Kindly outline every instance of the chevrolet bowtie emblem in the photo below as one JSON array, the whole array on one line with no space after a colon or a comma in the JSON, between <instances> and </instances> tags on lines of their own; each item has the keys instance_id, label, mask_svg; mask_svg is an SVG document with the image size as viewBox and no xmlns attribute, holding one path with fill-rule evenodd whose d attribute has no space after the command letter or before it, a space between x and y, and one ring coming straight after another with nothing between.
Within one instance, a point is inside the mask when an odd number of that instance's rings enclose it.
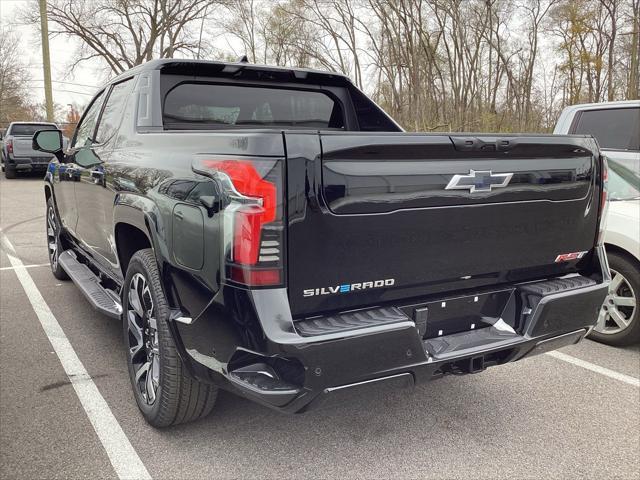
<instances>
[{"instance_id":1,"label":"chevrolet bowtie emblem","mask_svg":"<svg viewBox=\"0 0 640 480\"><path fill-rule=\"evenodd\" d=\"M457 174L453 176L445 188L446 190L459 189L468 189L470 193L479 192L490 192L494 188L506 187L509 183L514 173L498 173L494 174L490 171L480 171L470 170L469 175L461 175Z\"/></svg>"}]
</instances>

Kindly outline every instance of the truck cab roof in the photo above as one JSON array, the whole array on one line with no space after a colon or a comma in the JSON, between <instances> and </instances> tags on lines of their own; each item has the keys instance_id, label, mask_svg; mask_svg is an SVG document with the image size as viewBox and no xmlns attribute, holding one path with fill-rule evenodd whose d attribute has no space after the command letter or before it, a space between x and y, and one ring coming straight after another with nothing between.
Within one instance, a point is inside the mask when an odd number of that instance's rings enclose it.
<instances>
[{"instance_id":1,"label":"truck cab roof","mask_svg":"<svg viewBox=\"0 0 640 480\"><path fill-rule=\"evenodd\" d=\"M116 83L133 75L149 71L160 70L172 73L187 74L202 76L232 76L237 77L247 73L263 77L269 77L283 81L292 81L327 84L351 84L350 79L342 73L303 68L283 67L248 63L243 61L235 62L225 62L205 60L181 59L163 58L165 59L155 59L134 67L119 75L107 83Z\"/></svg>"},{"instance_id":2,"label":"truck cab roof","mask_svg":"<svg viewBox=\"0 0 640 480\"><path fill-rule=\"evenodd\" d=\"M54 123L41 121L16 121L10 123L8 128L15 125L37 125L58 126Z\"/></svg>"}]
</instances>

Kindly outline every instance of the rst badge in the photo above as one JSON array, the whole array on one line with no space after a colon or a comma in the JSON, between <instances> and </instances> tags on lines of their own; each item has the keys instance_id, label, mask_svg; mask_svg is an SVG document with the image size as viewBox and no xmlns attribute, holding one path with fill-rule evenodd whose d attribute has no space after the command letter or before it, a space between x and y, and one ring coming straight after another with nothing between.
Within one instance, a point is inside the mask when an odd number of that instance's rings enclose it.
<instances>
[{"instance_id":1,"label":"rst badge","mask_svg":"<svg viewBox=\"0 0 640 480\"><path fill-rule=\"evenodd\" d=\"M575 260L580 259L589 252L585 251L581 251L579 252L574 252L562 254L560 254L556 257L555 262L556 263L560 263Z\"/></svg>"},{"instance_id":2,"label":"rst badge","mask_svg":"<svg viewBox=\"0 0 640 480\"><path fill-rule=\"evenodd\" d=\"M459 189L468 189L470 193L481 192L490 192L494 188L499 188L506 187L509 183L514 173L499 173L493 174L492 171L478 171L471 169L469 175L461 175L457 174L453 176L445 188L446 190Z\"/></svg>"}]
</instances>

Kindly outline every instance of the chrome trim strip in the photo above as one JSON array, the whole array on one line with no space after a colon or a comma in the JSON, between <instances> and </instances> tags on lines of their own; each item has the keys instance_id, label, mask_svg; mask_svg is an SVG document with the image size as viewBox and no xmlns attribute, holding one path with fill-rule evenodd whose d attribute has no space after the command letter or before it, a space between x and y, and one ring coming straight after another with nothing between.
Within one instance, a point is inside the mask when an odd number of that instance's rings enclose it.
<instances>
[{"instance_id":1,"label":"chrome trim strip","mask_svg":"<svg viewBox=\"0 0 640 480\"><path fill-rule=\"evenodd\" d=\"M329 393L355 387L379 382L398 378L411 379L411 383L414 383L413 375L407 372L389 376L377 378L369 380L348 384L335 387L329 387L324 389L324 393Z\"/></svg>"},{"instance_id":2,"label":"chrome trim strip","mask_svg":"<svg viewBox=\"0 0 640 480\"><path fill-rule=\"evenodd\" d=\"M180 316L173 319L174 321L189 325L193 323L193 318L189 317L186 317Z\"/></svg>"}]
</instances>

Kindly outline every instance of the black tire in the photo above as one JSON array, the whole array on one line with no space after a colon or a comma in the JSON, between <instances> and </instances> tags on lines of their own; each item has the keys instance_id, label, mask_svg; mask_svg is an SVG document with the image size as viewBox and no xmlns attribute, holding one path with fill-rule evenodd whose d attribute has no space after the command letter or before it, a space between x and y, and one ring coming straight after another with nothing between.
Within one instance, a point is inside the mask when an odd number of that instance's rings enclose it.
<instances>
[{"instance_id":1,"label":"black tire","mask_svg":"<svg viewBox=\"0 0 640 480\"><path fill-rule=\"evenodd\" d=\"M60 240L61 226L52 197L49 197L47 201L46 221L47 237L47 246L49 259L51 270L55 278L59 280L68 280L69 278L67 274L57 260L64 249Z\"/></svg>"},{"instance_id":2,"label":"black tire","mask_svg":"<svg viewBox=\"0 0 640 480\"><path fill-rule=\"evenodd\" d=\"M5 178L8 179L15 179L17 174L16 173L16 168L9 165L5 165L4 172Z\"/></svg>"},{"instance_id":3,"label":"black tire","mask_svg":"<svg viewBox=\"0 0 640 480\"><path fill-rule=\"evenodd\" d=\"M154 427L163 427L192 421L206 416L213 410L218 390L215 386L200 383L189 374L180 359L168 324L169 310L161 284L155 256L151 249L144 249L135 253L129 263L122 292L123 315L122 319L128 369L135 399L146 421ZM146 373L139 373L148 365ZM142 316L135 312L139 310L143 312Z\"/></svg>"},{"instance_id":4,"label":"black tire","mask_svg":"<svg viewBox=\"0 0 640 480\"><path fill-rule=\"evenodd\" d=\"M635 298L635 310L628 306L618 307L629 321L628 326L618 332L612 333L606 333L606 329L601 332L593 330L589 336L589 338L599 342L614 346L624 346L640 342L640 270L636 261L629 256L616 252L612 252L607 254L609 265L612 272L612 277L614 277L614 272L621 274L627 284L626 290L622 291L618 289L618 293L632 294ZM604 310L609 300L609 295L603 307Z\"/></svg>"}]
</instances>

